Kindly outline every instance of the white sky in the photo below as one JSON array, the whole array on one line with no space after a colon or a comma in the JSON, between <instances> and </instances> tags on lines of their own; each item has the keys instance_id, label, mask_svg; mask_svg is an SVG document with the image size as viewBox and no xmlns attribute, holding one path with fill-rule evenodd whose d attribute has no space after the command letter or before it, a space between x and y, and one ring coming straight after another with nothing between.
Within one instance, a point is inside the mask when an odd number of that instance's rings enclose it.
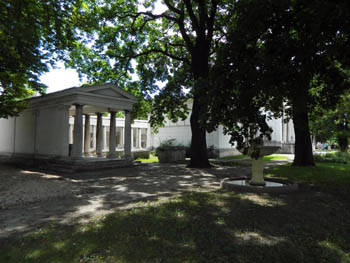
<instances>
[{"instance_id":1,"label":"white sky","mask_svg":"<svg viewBox=\"0 0 350 263\"><path fill-rule=\"evenodd\" d=\"M79 77L77 72L73 69L65 69L63 65L56 69L52 69L47 73L42 75L40 79L41 79L42 83L46 84L48 86L47 93L50 93L61 90L76 86L80 86L83 84L79 81Z\"/></svg>"}]
</instances>

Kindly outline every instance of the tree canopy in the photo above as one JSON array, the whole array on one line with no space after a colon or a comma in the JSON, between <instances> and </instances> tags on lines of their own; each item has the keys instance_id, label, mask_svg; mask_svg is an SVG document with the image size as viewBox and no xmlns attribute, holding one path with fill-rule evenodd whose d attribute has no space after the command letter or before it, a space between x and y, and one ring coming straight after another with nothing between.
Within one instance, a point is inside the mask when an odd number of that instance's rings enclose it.
<instances>
[{"instance_id":1,"label":"tree canopy","mask_svg":"<svg viewBox=\"0 0 350 263\"><path fill-rule=\"evenodd\" d=\"M26 106L22 99L34 94L36 92L44 93L46 86L40 82L39 76L43 73L49 71L49 65L54 65L56 59L62 57L66 48L69 47L69 43L73 41L74 29L72 25L74 14L78 9L78 1L72 0L62 0L58 1L44 0L4 0L0 2L0 113L0 117L14 116Z\"/></svg>"},{"instance_id":2,"label":"tree canopy","mask_svg":"<svg viewBox=\"0 0 350 263\"><path fill-rule=\"evenodd\" d=\"M221 121L236 142L243 142L242 136L247 137L247 132L253 130L253 134L258 130L268 132L265 120L267 116L263 109L268 110L278 116L285 112L293 119L296 137L294 165L314 165L309 128L308 114L315 105L321 105L326 108L332 107L348 87L344 70L349 66L349 58L344 55L349 47L349 4L339 1L264 1L266 2L246 1L235 10L238 17L236 24L230 26L227 45L222 45L218 52L217 60L215 64L216 70L215 82L221 87L212 94L211 112L212 116L211 123L216 124ZM232 116L240 122L233 121Z\"/></svg>"},{"instance_id":3,"label":"tree canopy","mask_svg":"<svg viewBox=\"0 0 350 263\"><path fill-rule=\"evenodd\" d=\"M186 0L180 1L166 0L162 2L164 11L158 13L155 7L158 2L154 0L142 1L108 1L103 2L87 1L78 26L83 33L81 40L91 39L89 44L77 43L75 51L71 53L72 57L70 65L89 75L91 81L102 82L107 79L115 81L118 85L149 101L152 106L151 124L155 125L163 122L165 113L170 119L185 118L188 113L186 102L189 98L193 98L193 104L191 116L192 142L191 166L202 167L209 166L205 136L206 132L208 90L216 87L209 86L209 74L216 48L224 40L227 23L234 18L231 11L234 5L233 1L222 1L214 0L196 1ZM132 81L132 73L138 74L138 82ZM157 85L158 81L167 83L161 88Z\"/></svg>"}]
</instances>

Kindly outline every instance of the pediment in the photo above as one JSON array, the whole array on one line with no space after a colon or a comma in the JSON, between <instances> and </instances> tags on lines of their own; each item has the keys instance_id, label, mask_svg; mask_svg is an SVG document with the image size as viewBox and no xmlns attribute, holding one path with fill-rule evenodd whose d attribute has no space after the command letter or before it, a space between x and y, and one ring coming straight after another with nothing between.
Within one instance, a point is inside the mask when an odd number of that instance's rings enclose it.
<instances>
[{"instance_id":1,"label":"pediment","mask_svg":"<svg viewBox=\"0 0 350 263\"><path fill-rule=\"evenodd\" d=\"M89 92L89 93L94 94L105 96L117 98L128 99L130 99L116 90L112 88L100 88L102 89L97 89Z\"/></svg>"},{"instance_id":2,"label":"pediment","mask_svg":"<svg viewBox=\"0 0 350 263\"><path fill-rule=\"evenodd\" d=\"M134 101L138 99L133 95L132 94L121 89L116 87L114 84L111 84L107 83L109 84L105 84L90 86L84 86L80 88L79 88L82 92L86 92L86 93L98 95L105 96L112 98L116 98L132 100Z\"/></svg>"}]
</instances>

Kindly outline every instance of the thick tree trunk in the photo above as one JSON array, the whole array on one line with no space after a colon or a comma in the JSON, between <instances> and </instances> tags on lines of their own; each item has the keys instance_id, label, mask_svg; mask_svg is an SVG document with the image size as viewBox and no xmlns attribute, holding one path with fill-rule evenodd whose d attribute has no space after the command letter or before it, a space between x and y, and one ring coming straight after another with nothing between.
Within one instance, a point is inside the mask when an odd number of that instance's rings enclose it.
<instances>
[{"instance_id":1,"label":"thick tree trunk","mask_svg":"<svg viewBox=\"0 0 350 263\"><path fill-rule=\"evenodd\" d=\"M200 115L203 110L205 110L200 104L196 98L194 98L193 103L191 118L190 119L192 135L191 146L190 157L191 155L191 161L188 167L199 168L207 168L211 166L209 162L207 153L206 134L206 130L200 126Z\"/></svg>"},{"instance_id":2,"label":"thick tree trunk","mask_svg":"<svg viewBox=\"0 0 350 263\"><path fill-rule=\"evenodd\" d=\"M307 99L306 94L299 94L299 96L293 100L293 119L295 134L295 155L294 159L293 166L315 166L312 149L312 145L310 133L309 128L308 114L307 107Z\"/></svg>"},{"instance_id":3,"label":"thick tree trunk","mask_svg":"<svg viewBox=\"0 0 350 263\"><path fill-rule=\"evenodd\" d=\"M340 151L345 152L348 150L348 140L347 136L343 136L339 135L337 138L338 146L339 144Z\"/></svg>"}]
</instances>

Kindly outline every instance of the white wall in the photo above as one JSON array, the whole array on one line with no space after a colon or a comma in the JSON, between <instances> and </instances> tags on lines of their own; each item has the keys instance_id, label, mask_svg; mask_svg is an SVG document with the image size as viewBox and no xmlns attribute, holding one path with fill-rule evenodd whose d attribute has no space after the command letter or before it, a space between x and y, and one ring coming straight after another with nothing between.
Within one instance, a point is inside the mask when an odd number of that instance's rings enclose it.
<instances>
[{"instance_id":1,"label":"white wall","mask_svg":"<svg viewBox=\"0 0 350 263\"><path fill-rule=\"evenodd\" d=\"M273 130L272 134L271 135L271 142L282 142L282 120L283 119L280 118L276 119L268 120L267 123Z\"/></svg>"},{"instance_id":2,"label":"white wall","mask_svg":"<svg viewBox=\"0 0 350 263\"><path fill-rule=\"evenodd\" d=\"M153 147L157 147L163 142L170 139L176 139L176 143L179 143L184 145L187 146L190 144L191 140L191 130L190 126L186 126L182 125L184 126L171 126L159 128L158 132L154 134L153 135Z\"/></svg>"},{"instance_id":3,"label":"white wall","mask_svg":"<svg viewBox=\"0 0 350 263\"><path fill-rule=\"evenodd\" d=\"M15 137L16 135L15 144L15 153L33 154L34 153L34 149L35 127L35 116L33 111L24 111L17 117L16 118L16 122Z\"/></svg>"},{"instance_id":4,"label":"white wall","mask_svg":"<svg viewBox=\"0 0 350 263\"><path fill-rule=\"evenodd\" d=\"M37 123L37 132L36 139L37 145L36 149L38 154L68 156L69 148L69 123L68 108L58 108L48 108L40 110L38 114Z\"/></svg>"},{"instance_id":5,"label":"white wall","mask_svg":"<svg viewBox=\"0 0 350 263\"><path fill-rule=\"evenodd\" d=\"M1 118L0 121L0 153L13 153L14 149L14 128L15 118L10 118L10 117L7 119Z\"/></svg>"}]
</instances>

